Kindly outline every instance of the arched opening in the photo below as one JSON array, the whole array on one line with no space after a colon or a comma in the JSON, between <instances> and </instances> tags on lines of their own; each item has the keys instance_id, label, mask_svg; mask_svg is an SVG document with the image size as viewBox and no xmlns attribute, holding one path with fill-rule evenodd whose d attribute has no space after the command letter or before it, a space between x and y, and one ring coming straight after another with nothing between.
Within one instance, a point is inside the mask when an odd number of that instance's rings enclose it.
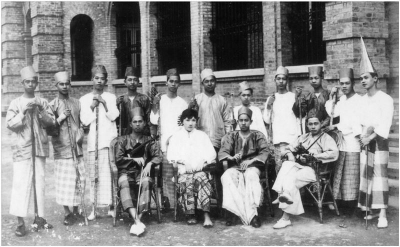
<instances>
[{"instance_id":1,"label":"arched opening","mask_svg":"<svg viewBox=\"0 0 400 247\"><path fill-rule=\"evenodd\" d=\"M32 48L33 42L31 34L32 22L31 14L31 10L29 9L26 15L25 20L25 31L24 35L25 47L25 57L26 65L28 66L33 64Z\"/></svg>"},{"instance_id":2,"label":"arched opening","mask_svg":"<svg viewBox=\"0 0 400 247\"><path fill-rule=\"evenodd\" d=\"M141 67L141 40L140 21L140 17L139 4L130 2L116 2L112 4L116 14L115 18L116 18L117 43L117 47L115 50L115 55L117 58L117 70L118 78L123 78L125 74L126 67L132 66L133 67Z\"/></svg>"},{"instance_id":3,"label":"arched opening","mask_svg":"<svg viewBox=\"0 0 400 247\"><path fill-rule=\"evenodd\" d=\"M93 63L93 48L92 44L93 30L94 24L91 18L86 15L81 14L74 17L71 21L70 27L71 45L71 54L72 74L71 79L76 81L79 80L91 80L91 70Z\"/></svg>"}]
</instances>

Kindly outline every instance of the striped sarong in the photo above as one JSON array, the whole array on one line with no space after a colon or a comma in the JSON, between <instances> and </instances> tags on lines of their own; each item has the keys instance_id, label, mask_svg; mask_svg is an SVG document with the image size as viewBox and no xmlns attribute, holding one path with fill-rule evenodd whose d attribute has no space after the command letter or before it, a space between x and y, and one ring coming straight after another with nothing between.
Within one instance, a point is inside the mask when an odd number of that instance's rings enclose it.
<instances>
[{"instance_id":1,"label":"striped sarong","mask_svg":"<svg viewBox=\"0 0 400 247\"><path fill-rule=\"evenodd\" d=\"M378 136L371 142L368 149L368 154L363 150L360 156L360 164L361 168L360 173L360 185L358 201L358 207L362 209L363 211L373 209L380 209L388 207L389 191L387 170L389 155L388 140ZM368 203L366 205L366 199L368 199ZM367 176L365 171L367 168Z\"/></svg>"},{"instance_id":2,"label":"striped sarong","mask_svg":"<svg viewBox=\"0 0 400 247\"><path fill-rule=\"evenodd\" d=\"M140 174L137 175L136 178L132 178L130 174L123 173L119 176L118 180L118 184L120 188L120 196L122 205L124 210L128 210L130 208L137 208L137 196L139 188ZM144 176L142 179L141 191L139 201L139 207L138 214L148 211L150 208L151 190L153 183L153 181L151 177Z\"/></svg>"},{"instance_id":3,"label":"striped sarong","mask_svg":"<svg viewBox=\"0 0 400 247\"><path fill-rule=\"evenodd\" d=\"M195 209L199 209L205 212L210 212L211 199L210 199L213 192L211 182L208 176L205 172L200 171L192 174L183 174L179 175L178 184L177 188L179 195L178 201L181 206L186 214L195 214Z\"/></svg>"},{"instance_id":4,"label":"striped sarong","mask_svg":"<svg viewBox=\"0 0 400 247\"><path fill-rule=\"evenodd\" d=\"M343 200L348 201L353 200L357 200L360 186L360 152L348 152L340 151L338 160L335 163L335 168L333 184L333 195L336 200Z\"/></svg>"},{"instance_id":5,"label":"striped sarong","mask_svg":"<svg viewBox=\"0 0 400 247\"><path fill-rule=\"evenodd\" d=\"M55 179L56 197L56 201L59 205L68 206L78 206L81 202L79 189L77 181L77 173L73 158L69 158L67 159L55 159ZM83 157L78 157L77 159L80 179L84 192L85 185L84 183L86 176L84 161Z\"/></svg>"},{"instance_id":6,"label":"striped sarong","mask_svg":"<svg viewBox=\"0 0 400 247\"><path fill-rule=\"evenodd\" d=\"M104 148L98 151L98 169L99 169L98 173L99 177L98 176L97 197L97 206L106 206L112 204L112 197L111 174L111 170L109 162L109 153L108 148ZM95 175L95 151L89 152L87 164L88 164L90 184L90 198L91 202L94 202L94 197Z\"/></svg>"},{"instance_id":7,"label":"striped sarong","mask_svg":"<svg viewBox=\"0 0 400 247\"><path fill-rule=\"evenodd\" d=\"M171 163L170 165L167 159L167 153L163 151L163 163L162 168L163 186L163 190L164 196L167 196L172 207L175 205L175 199L174 188L175 184L173 180L172 181L173 175L173 167Z\"/></svg>"}]
</instances>

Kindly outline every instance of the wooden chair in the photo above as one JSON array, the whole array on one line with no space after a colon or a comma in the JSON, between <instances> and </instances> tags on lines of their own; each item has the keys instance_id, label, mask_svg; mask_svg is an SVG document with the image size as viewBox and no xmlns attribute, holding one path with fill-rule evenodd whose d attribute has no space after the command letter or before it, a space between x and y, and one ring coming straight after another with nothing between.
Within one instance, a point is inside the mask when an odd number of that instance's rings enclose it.
<instances>
[{"instance_id":1,"label":"wooden chair","mask_svg":"<svg viewBox=\"0 0 400 247\"><path fill-rule=\"evenodd\" d=\"M123 136L117 137L112 140L110 144L109 153L110 166L111 170L112 180L112 194L114 209L113 222L113 226L116 226L117 217L122 211L122 204L120 198L118 182L118 169L115 162L115 157L117 145L115 145L125 137ZM151 177L152 177L154 182L153 187L151 191L151 198L154 202L157 208L150 208L149 213L151 214L152 210L157 210L157 219L158 223L161 223L161 209L160 211L161 200L160 196L162 189L162 185L161 178L162 180L160 169L160 165L152 167L154 168L154 172Z\"/></svg>"}]
</instances>

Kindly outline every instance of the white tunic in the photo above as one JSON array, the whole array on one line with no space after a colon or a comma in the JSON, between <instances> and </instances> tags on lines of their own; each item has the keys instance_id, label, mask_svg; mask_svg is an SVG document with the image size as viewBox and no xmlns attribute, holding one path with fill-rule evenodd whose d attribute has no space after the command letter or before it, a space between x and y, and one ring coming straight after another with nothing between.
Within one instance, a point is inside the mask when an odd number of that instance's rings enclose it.
<instances>
[{"instance_id":1,"label":"white tunic","mask_svg":"<svg viewBox=\"0 0 400 247\"><path fill-rule=\"evenodd\" d=\"M360 95L356 94L351 97L352 98L347 98L345 95L341 96L335 107L333 117L336 117L340 116L340 121L337 125L338 130L342 132L344 140L343 145L340 145L339 150L347 152L360 152L360 144L358 139L354 136L361 135L362 131L361 125L359 119L359 110L361 106L361 102L362 98ZM328 115L332 117L332 100L328 100L325 104L326 112L327 110Z\"/></svg>"},{"instance_id":2,"label":"white tunic","mask_svg":"<svg viewBox=\"0 0 400 247\"><path fill-rule=\"evenodd\" d=\"M177 131L182 128L182 126L178 126L177 122L179 117L184 110L188 108L188 104L185 100L178 96L174 98L170 98L165 94L161 96L160 103L160 107L159 111L155 114L151 110L150 117L150 122L155 125L160 125L161 137L161 148L162 152L166 152L166 143L169 137ZM160 123L158 122L160 118Z\"/></svg>"},{"instance_id":3,"label":"white tunic","mask_svg":"<svg viewBox=\"0 0 400 247\"><path fill-rule=\"evenodd\" d=\"M261 110L258 107L250 105L249 108L252 112L252 119L253 121L249 128L252 130L257 130L263 133L266 138L267 138L267 132L264 123ZM238 112L242 105L234 107L234 117L237 122L238 118ZM239 124L237 124L236 129L236 130L240 130Z\"/></svg>"},{"instance_id":4,"label":"white tunic","mask_svg":"<svg viewBox=\"0 0 400 247\"><path fill-rule=\"evenodd\" d=\"M270 98L267 99L263 117L265 122L268 124L270 124L272 120L273 142L274 144L285 143L292 143L297 138L300 133L300 128L297 120L292 110L293 105L295 102L295 94L291 92L288 92L284 94L275 93L275 100L273 104L272 110L267 108L267 104Z\"/></svg>"}]
</instances>

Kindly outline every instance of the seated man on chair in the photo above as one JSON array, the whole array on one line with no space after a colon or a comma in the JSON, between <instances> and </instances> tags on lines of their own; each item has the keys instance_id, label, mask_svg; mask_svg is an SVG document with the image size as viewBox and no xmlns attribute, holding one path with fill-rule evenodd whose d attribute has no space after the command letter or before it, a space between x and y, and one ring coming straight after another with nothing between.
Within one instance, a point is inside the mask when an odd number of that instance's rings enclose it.
<instances>
[{"instance_id":1,"label":"seated man on chair","mask_svg":"<svg viewBox=\"0 0 400 247\"><path fill-rule=\"evenodd\" d=\"M228 210L230 214L226 223L227 226L232 225L233 216L232 213L238 216L242 220L243 224L250 225L257 228L261 225L258 215L257 208L261 205L263 197L263 190L259 180L260 173L260 169L265 168L265 163L270 152L265 136L262 132L255 130L250 130L250 126L252 122L252 112L248 107L244 106L238 110L238 122L240 130L231 132L224 136L218 156L221 162L228 161L229 168L224 173L221 178L223 189L223 203L222 207Z\"/></svg>"},{"instance_id":2,"label":"seated man on chair","mask_svg":"<svg viewBox=\"0 0 400 247\"><path fill-rule=\"evenodd\" d=\"M118 184L120 188L120 196L123 209L128 212L135 221L131 228L131 233L137 235L144 232L145 227L141 220L142 213L150 210L151 187L153 182L150 176L153 166L162 163L162 155L157 141L155 141L149 136L143 134L146 124L143 110L138 107L131 109L130 123L132 130L131 134L120 137L117 144L115 161L118 169ZM140 197L138 199L139 185L141 189Z\"/></svg>"},{"instance_id":3,"label":"seated man on chair","mask_svg":"<svg viewBox=\"0 0 400 247\"><path fill-rule=\"evenodd\" d=\"M292 224L289 218L289 214L298 215L304 213L304 209L302 203L299 189L308 184L316 181L316 176L314 170L309 166L307 166L307 156L311 155L315 158L325 163L331 162L335 161L338 157L339 152L335 142L331 136L321 131L321 125L322 119L320 115L314 111L313 111L308 114L306 121L307 125L310 132L306 134L299 136L295 142L288 146L282 156L288 156L288 161L283 162L282 167L278 174L276 180L272 189L278 193L278 199L273 202L273 204L279 204L279 208L281 208L283 212L283 217L272 227L276 229L284 228ZM293 155L298 153L297 158ZM308 155L304 150L308 150Z\"/></svg>"},{"instance_id":4,"label":"seated man on chair","mask_svg":"<svg viewBox=\"0 0 400 247\"><path fill-rule=\"evenodd\" d=\"M195 129L198 118L198 112L192 109L185 109L181 115L180 120L184 127L173 134L169 141L167 152L167 158L169 162L173 163L174 167L178 166L178 188L179 196L178 201L185 213L189 218L187 222L189 225L196 224L195 209L204 211L204 220L203 227L208 228L214 226L209 215L211 203L211 197L213 190L211 183L210 175L203 171L204 166L215 163L216 153L210 139L205 132Z\"/></svg>"}]
</instances>

